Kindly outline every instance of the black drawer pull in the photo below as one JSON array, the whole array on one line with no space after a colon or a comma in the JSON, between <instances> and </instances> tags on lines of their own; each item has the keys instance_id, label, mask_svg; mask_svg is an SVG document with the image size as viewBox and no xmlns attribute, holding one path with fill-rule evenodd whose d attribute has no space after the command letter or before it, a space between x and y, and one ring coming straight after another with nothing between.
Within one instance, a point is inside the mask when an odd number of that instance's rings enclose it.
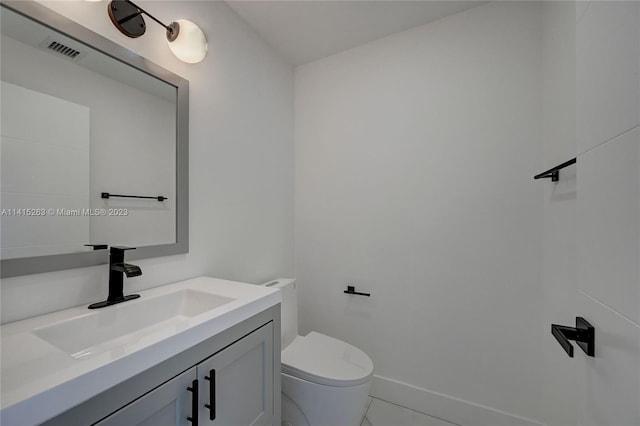
<instances>
[{"instance_id":1,"label":"black drawer pull","mask_svg":"<svg viewBox=\"0 0 640 426\"><path fill-rule=\"evenodd\" d=\"M209 376L205 376L205 380L209 380L209 404L205 404L205 407L209 409L210 414L209 417L211 421L215 420L216 416L216 383L215 385L216 379L216 373L215 369L210 369Z\"/></svg>"},{"instance_id":2,"label":"black drawer pull","mask_svg":"<svg viewBox=\"0 0 640 426\"><path fill-rule=\"evenodd\" d=\"M198 380L194 379L192 382L192 386L187 388L188 391L192 392L192 417L187 417L187 420L191 422L194 426L198 426Z\"/></svg>"}]
</instances>

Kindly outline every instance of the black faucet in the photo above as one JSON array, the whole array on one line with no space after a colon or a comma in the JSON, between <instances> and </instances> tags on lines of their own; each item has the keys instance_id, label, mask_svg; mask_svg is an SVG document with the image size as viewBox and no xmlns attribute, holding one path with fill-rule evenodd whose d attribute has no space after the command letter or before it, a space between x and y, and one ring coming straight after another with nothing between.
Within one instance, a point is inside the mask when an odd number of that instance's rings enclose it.
<instances>
[{"instance_id":1,"label":"black faucet","mask_svg":"<svg viewBox=\"0 0 640 426\"><path fill-rule=\"evenodd\" d=\"M123 294L123 273L128 277L135 277L143 274L139 266L124 263L124 251L136 248L124 247L110 247L110 254L109 279L109 291L107 300L89 305L88 309L96 309L135 299L141 297L137 294L133 294L125 296Z\"/></svg>"}]
</instances>

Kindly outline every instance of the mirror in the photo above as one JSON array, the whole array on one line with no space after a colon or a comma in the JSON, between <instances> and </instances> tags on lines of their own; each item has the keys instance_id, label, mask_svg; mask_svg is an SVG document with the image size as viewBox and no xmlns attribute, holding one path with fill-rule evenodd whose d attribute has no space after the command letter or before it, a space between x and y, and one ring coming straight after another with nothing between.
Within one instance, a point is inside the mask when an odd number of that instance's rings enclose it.
<instances>
[{"instance_id":1,"label":"mirror","mask_svg":"<svg viewBox=\"0 0 640 426\"><path fill-rule=\"evenodd\" d=\"M16 1L1 4L1 97L0 195L1 223L0 242L1 276L7 277L89 266L108 262L108 254L103 245L137 247L128 258L140 259L188 252L188 82L37 3Z\"/></svg>"}]
</instances>

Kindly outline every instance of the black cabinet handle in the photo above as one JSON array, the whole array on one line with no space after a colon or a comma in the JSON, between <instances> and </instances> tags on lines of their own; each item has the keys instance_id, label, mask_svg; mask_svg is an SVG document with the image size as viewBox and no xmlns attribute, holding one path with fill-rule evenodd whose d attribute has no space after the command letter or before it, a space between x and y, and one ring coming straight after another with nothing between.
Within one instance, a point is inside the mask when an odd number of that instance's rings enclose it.
<instances>
[{"instance_id":1,"label":"black cabinet handle","mask_svg":"<svg viewBox=\"0 0 640 426\"><path fill-rule=\"evenodd\" d=\"M205 404L205 407L209 409L210 414L209 417L211 421L215 420L216 416L216 383L215 385L216 379L216 373L215 369L210 369L209 376L205 376L205 380L209 380L209 404Z\"/></svg>"},{"instance_id":2,"label":"black cabinet handle","mask_svg":"<svg viewBox=\"0 0 640 426\"><path fill-rule=\"evenodd\" d=\"M187 388L188 391L192 392L192 416L186 419L191 422L194 426L198 426L198 380L194 379L192 382L192 386Z\"/></svg>"},{"instance_id":3,"label":"black cabinet handle","mask_svg":"<svg viewBox=\"0 0 640 426\"><path fill-rule=\"evenodd\" d=\"M573 347L569 340L574 340L583 351L589 356L593 357L595 352L595 331L592 325L582 317L576 317L576 327L570 327L554 324L551 327L551 333L561 345L569 357L573 357Z\"/></svg>"}]
</instances>

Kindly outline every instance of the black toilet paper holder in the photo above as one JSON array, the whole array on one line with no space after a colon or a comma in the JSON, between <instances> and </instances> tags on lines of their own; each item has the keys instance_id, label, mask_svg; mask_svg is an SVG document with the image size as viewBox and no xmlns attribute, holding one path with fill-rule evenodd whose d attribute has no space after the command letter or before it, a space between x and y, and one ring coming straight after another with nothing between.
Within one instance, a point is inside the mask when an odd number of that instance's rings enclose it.
<instances>
[{"instance_id":1,"label":"black toilet paper holder","mask_svg":"<svg viewBox=\"0 0 640 426\"><path fill-rule=\"evenodd\" d=\"M370 297L371 293L356 292L354 286L347 286L347 290L344 291L345 294L349 294L365 296Z\"/></svg>"}]
</instances>

